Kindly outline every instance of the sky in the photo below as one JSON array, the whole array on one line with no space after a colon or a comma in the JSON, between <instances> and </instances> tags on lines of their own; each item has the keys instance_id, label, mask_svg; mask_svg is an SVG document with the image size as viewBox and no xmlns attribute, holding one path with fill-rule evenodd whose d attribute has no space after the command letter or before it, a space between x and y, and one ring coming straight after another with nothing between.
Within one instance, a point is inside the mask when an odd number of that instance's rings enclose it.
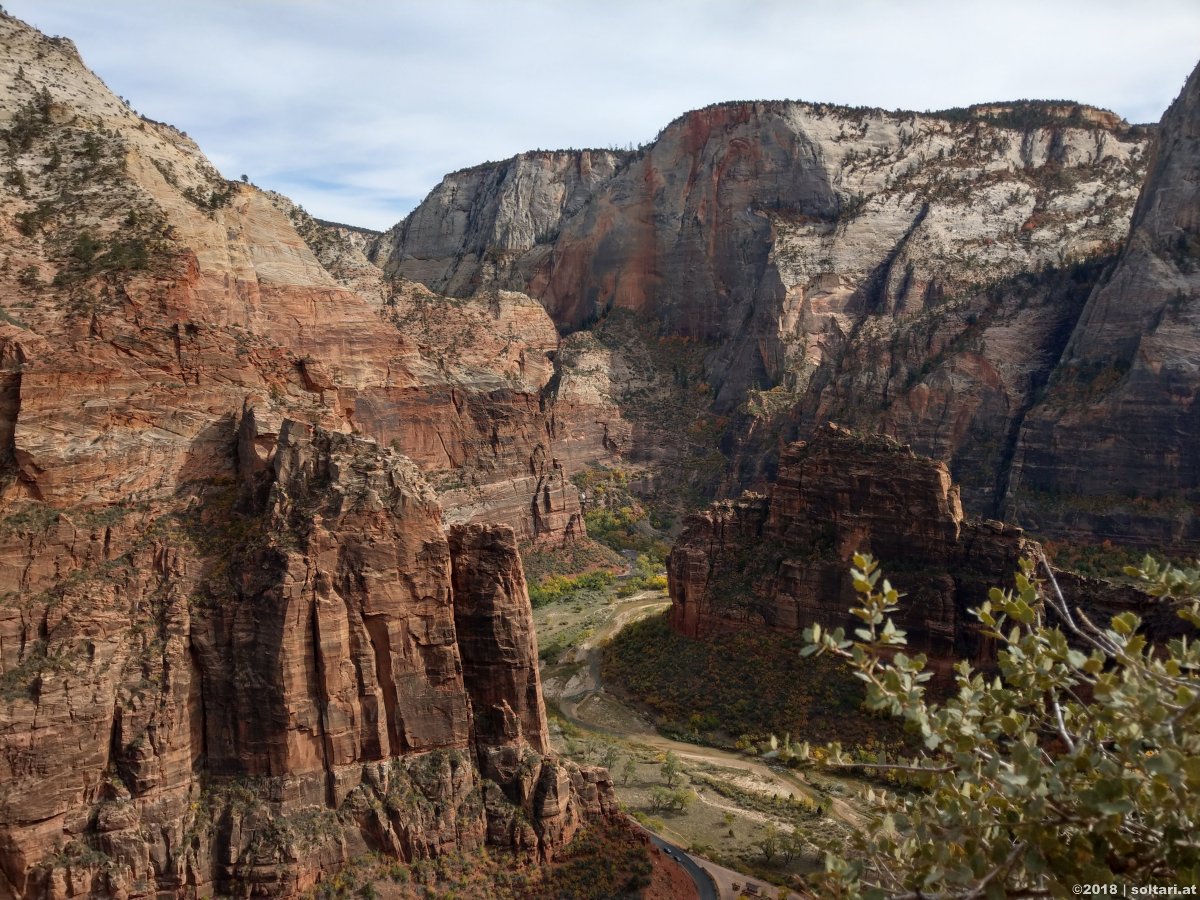
<instances>
[{"instance_id":1,"label":"sky","mask_svg":"<svg viewBox=\"0 0 1200 900\"><path fill-rule=\"evenodd\" d=\"M562 0L4 0L6 10L46 32L74 39L86 63L139 112L188 132L225 176L283 192L320 218L384 230L399 220L450 171L532 149L638 146L684 111L731 99L796 99L919 111L1018 98L1071 99L1114 110L1131 122L1157 121L1200 58L1200 0Z\"/></svg>"}]
</instances>

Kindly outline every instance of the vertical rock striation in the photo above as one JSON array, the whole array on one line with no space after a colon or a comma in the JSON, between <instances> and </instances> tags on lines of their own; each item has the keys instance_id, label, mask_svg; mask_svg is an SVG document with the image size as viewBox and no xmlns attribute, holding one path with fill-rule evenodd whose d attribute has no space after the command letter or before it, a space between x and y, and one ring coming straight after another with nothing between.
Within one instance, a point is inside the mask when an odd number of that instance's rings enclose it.
<instances>
[{"instance_id":1,"label":"vertical rock striation","mask_svg":"<svg viewBox=\"0 0 1200 900\"><path fill-rule=\"evenodd\" d=\"M904 595L896 624L908 632L910 645L939 661L980 660L985 652L966 610L983 602L991 586L1009 583L1022 555L1031 548L1020 529L997 522L967 520L946 466L881 436L866 436L828 424L809 442L792 444L781 458L778 478L768 495L748 495L737 501L722 501L690 520L667 560L673 628L700 638L731 627L762 626L795 631L811 625L858 627L848 613L856 600L848 573L854 553L871 553L881 562L890 580Z\"/></svg>"},{"instance_id":2,"label":"vertical rock striation","mask_svg":"<svg viewBox=\"0 0 1200 900\"><path fill-rule=\"evenodd\" d=\"M362 439L249 410L238 431L236 482L198 490L189 509L158 518L147 529L109 528L103 545L129 544L125 553L105 555L94 533L90 552L74 522L30 524L25 541L6 544L5 559L61 565L70 554L85 553L70 590L49 607L31 592L21 614L0 620L0 647L27 647L6 671L0 732L6 793L0 836L0 866L9 889L21 896L83 897L96 893L295 894L360 852L387 852L408 860L492 844L551 857L587 820L615 809L611 786L604 772L580 769L549 754L529 602L513 532L505 526L458 526L445 536L436 497L410 460Z\"/></svg>"},{"instance_id":3,"label":"vertical rock striation","mask_svg":"<svg viewBox=\"0 0 1200 900\"><path fill-rule=\"evenodd\" d=\"M726 103L687 113L634 153L615 156L601 178L570 180L572 200L564 203L559 169L582 165L582 156L522 157L450 175L405 222L379 239L373 250L391 271L463 295L493 285L526 292L543 303L561 329L585 329L614 310L630 311L706 349L704 385L724 431L719 443L729 462L723 491L765 487L784 447L831 419L890 435L948 464L973 515L1014 517L1049 534L1194 547L1200 538L1195 529L1194 329L1188 301L1195 295L1193 78L1160 129L1128 125L1105 110L1058 102L995 103L921 114L788 102ZM557 415L655 469L664 451L662 434L638 427L629 401L577 408L578 398L603 394L622 365L621 354L578 353L587 342L568 342L551 395L563 401ZM1148 170L1150 175L1130 231L1130 217ZM525 186L527 195L500 189L511 181ZM565 455L598 459L590 448ZM437 232L434 220L459 223Z\"/></svg>"},{"instance_id":4,"label":"vertical rock striation","mask_svg":"<svg viewBox=\"0 0 1200 900\"><path fill-rule=\"evenodd\" d=\"M1200 165L1200 66L1164 116L1149 164L1149 174L1134 212L1130 232L1114 266L1090 296L1043 399L1024 421L1007 500L1009 513L1043 530L1097 538L1136 539L1153 545L1195 547L1200 541L1200 308L1200 186L1195 175Z\"/></svg>"},{"instance_id":5,"label":"vertical rock striation","mask_svg":"<svg viewBox=\"0 0 1200 900\"><path fill-rule=\"evenodd\" d=\"M430 477L455 521L507 521L523 538L561 541L582 529L575 489L555 465L555 439L543 395L557 343L555 327L538 303L513 293L463 302L388 283L360 250L366 238L318 223L285 199L221 177L189 138L168 126L139 117L86 69L70 41L47 38L7 15L0 18L0 93L5 101L0 124L10 170L0 190L0 224L9 263L0 274L0 366L6 372L2 397L6 500L33 499L59 508L80 503L98 508L116 501L168 503L179 484L230 474L204 467L227 459L215 442L226 441L245 401L332 430L368 436L407 455Z\"/></svg>"},{"instance_id":6,"label":"vertical rock striation","mask_svg":"<svg viewBox=\"0 0 1200 900\"><path fill-rule=\"evenodd\" d=\"M560 166L583 166L586 155L562 153L560 165L535 168L526 156L450 175L406 220L381 238L375 252L390 271L460 295L491 284L527 292L542 301L560 327L576 329L615 308L643 312L662 322L665 333L714 343L708 369L723 411L737 406L749 389L779 386L798 393L836 372L837 359L865 322L903 323L981 285L1100 251L1122 238L1142 174L1148 135L1109 113L1071 104L1001 104L922 114L793 102L734 102L689 112L664 128L653 142L634 153L613 156L603 176L578 185L578 202L521 204L496 188L523 173L532 196L561 197ZM528 232L547 235L530 244ZM460 224L433 229L434 221ZM464 210L487 210L475 218Z\"/></svg>"},{"instance_id":7,"label":"vertical rock striation","mask_svg":"<svg viewBox=\"0 0 1200 900\"><path fill-rule=\"evenodd\" d=\"M488 286L524 290L534 268L554 244L563 221L576 214L613 175L630 154L606 150L528 152L500 162L486 163L447 175L414 212L371 244L371 259L389 275L401 275L453 296L468 296Z\"/></svg>"}]
</instances>

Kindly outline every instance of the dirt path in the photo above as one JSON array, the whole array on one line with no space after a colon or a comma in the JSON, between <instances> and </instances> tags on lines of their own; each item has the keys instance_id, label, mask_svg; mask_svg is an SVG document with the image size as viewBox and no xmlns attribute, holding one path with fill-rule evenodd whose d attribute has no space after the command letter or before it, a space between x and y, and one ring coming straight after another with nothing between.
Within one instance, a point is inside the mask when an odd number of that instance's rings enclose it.
<instances>
[{"instance_id":1,"label":"dirt path","mask_svg":"<svg viewBox=\"0 0 1200 900\"><path fill-rule=\"evenodd\" d=\"M671 751L684 760L710 764L748 773L778 788L779 793L793 798L829 803L830 814L859 831L866 825L864 817L842 799L824 797L790 770L772 767L762 762L739 754L669 739L657 733L651 724L603 688L600 670L600 646L630 623L666 609L671 603L658 590L636 594L616 605L611 619L577 647L571 658L556 668L565 668L571 673L563 678L549 669L543 679L543 691L548 698L555 700L567 721L587 731L621 739L634 746L661 751Z\"/></svg>"}]
</instances>

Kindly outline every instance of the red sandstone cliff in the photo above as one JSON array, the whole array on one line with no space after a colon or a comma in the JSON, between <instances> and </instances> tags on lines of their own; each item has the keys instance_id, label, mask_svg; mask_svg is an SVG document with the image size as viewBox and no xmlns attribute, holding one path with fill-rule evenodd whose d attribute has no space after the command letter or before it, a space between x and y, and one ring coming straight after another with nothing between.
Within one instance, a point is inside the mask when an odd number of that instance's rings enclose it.
<instances>
[{"instance_id":1,"label":"red sandstone cliff","mask_svg":"<svg viewBox=\"0 0 1200 900\"><path fill-rule=\"evenodd\" d=\"M895 623L907 632L909 646L929 655L936 672L960 660L989 665L991 650L968 611L982 604L991 587L1009 587L1023 557L1040 552L1018 527L992 520L971 520L964 516L957 487L943 463L920 456L887 436L862 434L828 423L808 442L793 443L782 453L778 475L767 494L747 493L737 500L719 501L688 520L667 561L672 627L692 637L713 638L728 629L763 626L795 631L817 623L850 631L862 625L847 612L858 603L849 574L854 553L872 554L902 596ZM1056 577L1069 602L1100 623L1121 611L1136 610L1153 639L1164 640L1188 632L1171 610L1134 587L1060 572Z\"/></svg>"},{"instance_id":2,"label":"red sandstone cliff","mask_svg":"<svg viewBox=\"0 0 1200 900\"><path fill-rule=\"evenodd\" d=\"M246 399L331 429L364 435L404 452L432 477L454 521L507 520L523 537L559 540L580 528L575 490L556 465L556 441L542 397L558 335L539 305L514 294L451 302L424 290L419 304L438 321L439 335L412 323L414 291L385 283L381 273L332 229L321 229L284 199L221 178L190 140L172 128L137 117L84 68L70 41L45 38L8 16L0 20L0 37L7 51L0 63L10 173L0 192L0 231L7 247L0 285L5 456L18 475L4 496L32 498L55 506L162 501L182 483L220 473L212 448L230 439L230 427Z\"/></svg>"},{"instance_id":3,"label":"red sandstone cliff","mask_svg":"<svg viewBox=\"0 0 1200 900\"><path fill-rule=\"evenodd\" d=\"M908 632L909 644L939 660L981 659L983 652L967 610L982 603L990 586L1009 584L1029 546L1020 529L997 522L973 522L964 518L958 492L944 464L922 457L884 437L863 435L831 425L821 428L811 442L793 444L781 457L778 479L767 495L747 495L737 501L721 501L689 521L667 560L672 626L686 634L703 638L726 628L761 625L795 631L813 624L855 627L848 610L856 603L849 575L850 561L856 552L873 554L880 561L889 579L905 595L896 624Z\"/></svg>"},{"instance_id":4,"label":"red sandstone cliff","mask_svg":"<svg viewBox=\"0 0 1200 900\"><path fill-rule=\"evenodd\" d=\"M602 771L581 770L548 754L530 615L516 538L559 541L579 528L576 494L556 456L556 431L543 397L558 336L540 305L507 293L459 302L387 282L343 234L317 228L283 199L222 179L184 134L137 116L84 67L69 40L46 38L8 16L0 16L0 136L8 169L0 189L0 779L0 895L43 897L295 894L356 854L372 850L414 858L494 844L551 857L586 819L612 810L611 789Z\"/></svg>"},{"instance_id":5,"label":"red sandstone cliff","mask_svg":"<svg viewBox=\"0 0 1200 900\"><path fill-rule=\"evenodd\" d=\"M531 613L512 530L502 526L455 526L446 537L435 496L411 462L366 440L287 421L277 425L248 409L235 451L237 482L201 485L178 512L149 521L89 525L66 516L21 528L6 542L6 559L24 558L32 582L5 607L0 627L6 665L0 733L6 794L0 833L0 883L15 895L70 897L103 894L293 893L359 853L376 850L410 859L493 844L552 856L587 819L613 810L611 787L602 772L580 770L548 755Z\"/></svg>"}]
</instances>

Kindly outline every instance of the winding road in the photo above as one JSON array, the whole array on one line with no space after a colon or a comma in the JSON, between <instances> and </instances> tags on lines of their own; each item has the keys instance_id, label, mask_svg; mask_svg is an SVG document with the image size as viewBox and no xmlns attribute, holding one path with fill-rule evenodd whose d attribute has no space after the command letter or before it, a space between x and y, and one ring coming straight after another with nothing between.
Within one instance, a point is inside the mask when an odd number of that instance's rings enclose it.
<instances>
[{"instance_id":1,"label":"winding road","mask_svg":"<svg viewBox=\"0 0 1200 900\"><path fill-rule=\"evenodd\" d=\"M700 864L695 861L692 857L679 847L666 841L652 832L642 829L648 836L652 844L663 851L689 874L695 883L698 890L699 900L720 900L714 881Z\"/></svg>"}]
</instances>

